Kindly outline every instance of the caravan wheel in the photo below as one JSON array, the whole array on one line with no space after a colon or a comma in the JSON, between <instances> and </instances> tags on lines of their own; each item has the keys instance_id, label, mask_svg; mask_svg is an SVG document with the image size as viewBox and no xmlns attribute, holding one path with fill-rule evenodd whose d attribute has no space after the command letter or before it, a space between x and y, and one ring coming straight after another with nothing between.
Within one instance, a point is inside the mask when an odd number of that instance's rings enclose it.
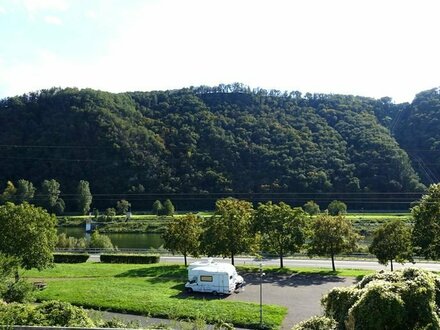
<instances>
[{"instance_id":1,"label":"caravan wheel","mask_svg":"<svg viewBox=\"0 0 440 330\"><path fill-rule=\"evenodd\" d=\"M193 289L191 288L186 288L186 292L188 293L192 293L193 291Z\"/></svg>"},{"instance_id":2,"label":"caravan wheel","mask_svg":"<svg viewBox=\"0 0 440 330\"><path fill-rule=\"evenodd\" d=\"M213 291L212 293L215 297L216 295L217 297L218 293L217 291Z\"/></svg>"}]
</instances>

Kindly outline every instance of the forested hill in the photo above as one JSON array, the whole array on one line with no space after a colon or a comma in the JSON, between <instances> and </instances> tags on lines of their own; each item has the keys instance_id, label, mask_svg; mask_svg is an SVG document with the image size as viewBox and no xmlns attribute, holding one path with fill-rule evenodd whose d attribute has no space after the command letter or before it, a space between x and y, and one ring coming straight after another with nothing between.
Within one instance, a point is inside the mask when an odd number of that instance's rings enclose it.
<instances>
[{"instance_id":1,"label":"forested hill","mask_svg":"<svg viewBox=\"0 0 440 330\"><path fill-rule=\"evenodd\" d=\"M424 126L425 116L440 111L438 93L431 97L437 101L416 102L425 95L420 94L413 105L395 105L387 98L379 99L339 95L283 93L277 91L253 90L239 84L166 91L113 94L89 89L53 89L0 100L0 151L0 182L3 188L7 180L16 181L23 178L32 181L37 187L43 180L54 178L60 182L63 193L73 193L79 180L88 180L93 194L156 194L189 193L214 195L219 193L348 192L408 192L421 191L424 187L414 169L406 152L402 150L390 132L399 127L408 131L397 135L405 146L418 149L438 148L439 116L432 116L429 132ZM410 134L417 130L421 138L413 141ZM440 162L434 158L428 162Z\"/></svg>"}]
</instances>

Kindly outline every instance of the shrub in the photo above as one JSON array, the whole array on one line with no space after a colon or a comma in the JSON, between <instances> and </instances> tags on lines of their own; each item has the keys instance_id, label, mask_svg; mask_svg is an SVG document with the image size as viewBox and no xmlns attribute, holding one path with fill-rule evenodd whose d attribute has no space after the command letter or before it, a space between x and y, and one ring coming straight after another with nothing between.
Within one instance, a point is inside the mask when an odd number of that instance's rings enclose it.
<instances>
[{"instance_id":1,"label":"shrub","mask_svg":"<svg viewBox=\"0 0 440 330\"><path fill-rule=\"evenodd\" d=\"M341 201L335 200L333 200L328 206L328 213L333 216L346 214L347 212L347 208L346 204Z\"/></svg>"},{"instance_id":2,"label":"shrub","mask_svg":"<svg viewBox=\"0 0 440 330\"><path fill-rule=\"evenodd\" d=\"M74 306L69 303L57 301L48 301L36 307L37 312L41 313L42 322L41 320L42 325L51 326L74 327L83 327L87 328L94 327L95 325L91 318L88 315L86 311L79 307Z\"/></svg>"},{"instance_id":3,"label":"shrub","mask_svg":"<svg viewBox=\"0 0 440 330\"><path fill-rule=\"evenodd\" d=\"M35 309L32 305L15 303L9 304L0 304L0 325L4 326L21 325L41 325L41 316Z\"/></svg>"},{"instance_id":4,"label":"shrub","mask_svg":"<svg viewBox=\"0 0 440 330\"><path fill-rule=\"evenodd\" d=\"M83 238L68 237L65 233L62 233L58 235L58 240L56 246L58 248L70 249L75 248L81 248L85 249L87 247L87 243L85 239Z\"/></svg>"},{"instance_id":5,"label":"shrub","mask_svg":"<svg viewBox=\"0 0 440 330\"><path fill-rule=\"evenodd\" d=\"M350 329L395 329L397 330L406 328L407 322L406 323L407 315L405 309L405 304L401 296L395 292L397 284L378 281L372 283L356 303L351 307L346 325Z\"/></svg>"},{"instance_id":6,"label":"shrub","mask_svg":"<svg viewBox=\"0 0 440 330\"><path fill-rule=\"evenodd\" d=\"M332 330L337 329L337 322L334 320L330 318L323 316L316 316L301 322L296 325L291 329L294 330Z\"/></svg>"},{"instance_id":7,"label":"shrub","mask_svg":"<svg viewBox=\"0 0 440 330\"><path fill-rule=\"evenodd\" d=\"M92 248L108 249L112 250L113 249L113 245L109 237L105 235L101 235L97 230L92 233L89 247Z\"/></svg>"},{"instance_id":8,"label":"shrub","mask_svg":"<svg viewBox=\"0 0 440 330\"><path fill-rule=\"evenodd\" d=\"M438 275L418 269L409 268L401 271L389 272L380 272L367 276L356 285L350 288L336 288L330 291L322 300L326 316L334 318L339 324L338 329L440 329L440 322L437 314L436 295L439 291L440 280Z\"/></svg>"},{"instance_id":9,"label":"shrub","mask_svg":"<svg viewBox=\"0 0 440 330\"><path fill-rule=\"evenodd\" d=\"M115 263L138 264L148 264L157 263L161 260L159 255L132 254L101 254L100 257L100 261L104 263Z\"/></svg>"},{"instance_id":10,"label":"shrub","mask_svg":"<svg viewBox=\"0 0 440 330\"><path fill-rule=\"evenodd\" d=\"M305 203L303 207L304 211L310 215L316 215L320 213L320 208L318 204L313 201L307 201L309 202Z\"/></svg>"},{"instance_id":11,"label":"shrub","mask_svg":"<svg viewBox=\"0 0 440 330\"><path fill-rule=\"evenodd\" d=\"M53 254L54 258L54 263L83 263L87 261L89 259L90 255L86 253L55 253Z\"/></svg>"},{"instance_id":12,"label":"shrub","mask_svg":"<svg viewBox=\"0 0 440 330\"><path fill-rule=\"evenodd\" d=\"M2 298L6 303L14 302L25 303L34 301L35 288L33 284L23 279L21 279L16 282L10 283L6 289L3 293Z\"/></svg>"}]
</instances>

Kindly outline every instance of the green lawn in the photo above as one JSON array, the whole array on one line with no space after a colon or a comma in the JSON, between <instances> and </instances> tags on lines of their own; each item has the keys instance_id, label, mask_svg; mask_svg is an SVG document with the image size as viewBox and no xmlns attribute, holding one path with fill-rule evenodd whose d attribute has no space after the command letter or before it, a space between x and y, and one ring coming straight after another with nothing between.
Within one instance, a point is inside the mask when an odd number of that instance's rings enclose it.
<instances>
[{"instance_id":1,"label":"green lawn","mask_svg":"<svg viewBox=\"0 0 440 330\"><path fill-rule=\"evenodd\" d=\"M185 267L180 265L135 265L92 263L83 264L58 264L53 268L40 272L33 270L24 272L24 277L46 281L48 285L45 290L38 292L37 298L41 301L55 299L69 302L81 306L99 309L133 313L143 315L175 319L191 319L204 318L209 324L221 321L228 322L240 327L255 328L259 325L259 304L225 300L221 297L194 295L187 295L182 292L187 272ZM263 310L266 324L272 328L279 328L287 312L285 307L273 305L265 305Z\"/></svg>"}]
</instances>

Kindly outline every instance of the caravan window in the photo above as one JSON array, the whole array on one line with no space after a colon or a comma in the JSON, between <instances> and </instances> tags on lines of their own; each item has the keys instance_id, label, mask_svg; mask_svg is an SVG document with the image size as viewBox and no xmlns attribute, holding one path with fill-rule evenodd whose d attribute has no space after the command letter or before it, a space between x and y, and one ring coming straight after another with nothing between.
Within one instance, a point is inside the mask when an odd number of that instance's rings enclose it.
<instances>
[{"instance_id":1,"label":"caravan window","mask_svg":"<svg viewBox=\"0 0 440 330\"><path fill-rule=\"evenodd\" d=\"M200 277L200 281L203 282L211 282L213 281L213 277L211 276L201 275Z\"/></svg>"}]
</instances>

